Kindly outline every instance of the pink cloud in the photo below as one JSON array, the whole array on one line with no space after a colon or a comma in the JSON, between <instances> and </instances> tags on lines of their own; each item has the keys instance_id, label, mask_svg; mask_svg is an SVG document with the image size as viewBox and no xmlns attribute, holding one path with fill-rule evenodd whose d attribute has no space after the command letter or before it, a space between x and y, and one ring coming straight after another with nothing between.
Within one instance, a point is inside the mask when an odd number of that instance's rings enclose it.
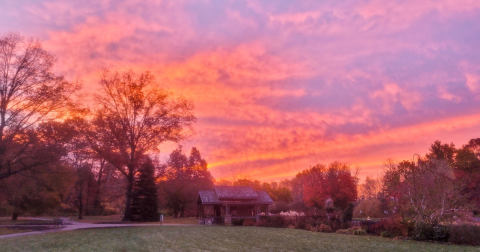
<instances>
[{"instance_id":1,"label":"pink cloud","mask_svg":"<svg viewBox=\"0 0 480 252\"><path fill-rule=\"evenodd\" d=\"M117 70L153 71L160 85L195 102L197 118L196 135L183 144L198 147L210 164L210 168L216 177L229 177L236 173L247 173L259 179L276 180L292 176L311 165L339 160L360 166L367 175L379 174L385 158L407 159L414 153L423 154L434 140L453 141L459 145L477 136L480 123L477 119L480 110L475 102L480 85L480 53L476 50L480 41L480 2L473 0L411 1L284 1L270 2L250 0L246 1L94 1L72 2L43 0L8 3L0 14L0 32L5 32L12 27L22 34L41 37L46 48L59 58L55 69L70 78L82 78L87 91L95 90L101 68ZM164 155L176 146L171 144L162 149Z\"/></svg>"}]
</instances>

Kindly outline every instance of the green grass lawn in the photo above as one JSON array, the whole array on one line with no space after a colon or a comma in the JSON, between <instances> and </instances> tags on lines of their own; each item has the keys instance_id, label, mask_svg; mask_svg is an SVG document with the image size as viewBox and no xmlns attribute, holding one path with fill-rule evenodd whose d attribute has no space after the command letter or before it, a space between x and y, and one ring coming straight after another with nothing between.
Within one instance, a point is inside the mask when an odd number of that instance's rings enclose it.
<instances>
[{"instance_id":1,"label":"green grass lawn","mask_svg":"<svg viewBox=\"0 0 480 252\"><path fill-rule=\"evenodd\" d=\"M480 251L479 247L445 245L425 242L403 241L396 241L384 238L369 236L358 236L310 232L302 230L252 227L197 226L165 226L163 227L136 227L82 230L43 234L14 238L0 239L0 245L1 251Z\"/></svg>"},{"instance_id":2,"label":"green grass lawn","mask_svg":"<svg viewBox=\"0 0 480 252\"><path fill-rule=\"evenodd\" d=\"M34 230L26 229L13 229L4 227L0 227L0 235L4 235L18 233L30 232ZM1 245L1 241L0 243Z\"/></svg>"}]
</instances>

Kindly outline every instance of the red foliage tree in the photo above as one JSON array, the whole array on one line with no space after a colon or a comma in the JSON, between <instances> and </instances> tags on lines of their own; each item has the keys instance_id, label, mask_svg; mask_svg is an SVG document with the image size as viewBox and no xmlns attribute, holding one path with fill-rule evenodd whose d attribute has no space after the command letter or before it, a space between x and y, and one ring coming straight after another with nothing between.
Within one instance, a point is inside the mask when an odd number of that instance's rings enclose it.
<instances>
[{"instance_id":1,"label":"red foliage tree","mask_svg":"<svg viewBox=\"0 0 480 252\"><path fill-rule=\"evenodd\" d=\"M351 174L350 167L346 164L338 162L334 162L327 167L324 165L319 164L309 169L302 172L305 176L305 182L303 185L303 191L304 202L309 206L313 206L321 208L325 208L325 202L327 198L331 198L333 201L335 206L342 209L346 208L349 202L356 200L357 196L357 178Z\"/></svg>"}]
</instances>

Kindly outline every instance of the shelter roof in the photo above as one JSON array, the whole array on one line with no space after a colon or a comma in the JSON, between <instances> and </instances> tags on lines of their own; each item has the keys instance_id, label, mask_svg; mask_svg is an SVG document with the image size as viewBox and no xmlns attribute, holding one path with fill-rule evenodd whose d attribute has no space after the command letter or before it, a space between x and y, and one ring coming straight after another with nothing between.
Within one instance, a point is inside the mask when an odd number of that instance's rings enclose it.
<instances>
[{"instance_id":1,"label":"shelter roof","mask_svg":"<svg viewBox=\"0 0 480 252\"><path fill-rule=\"evenodd\" d=\"M257 194L253 188L249 186L215 186L214 189L219 200L254 200L258 198Z\"/></svg>"},{"instance_id":2,"label":"shelter roof","mask_svg":"<svg viewBox=\"0 0 480 252\"><path fill-rule=\"evenodd\" d=\"M213 190L209 190L199 191L199 200L198 204L220 204L224 203L229 202L233 204L272 204L274 203L267 192L259 190L257 191L251 187L247 186L215 186Z\"/></svg>"}]
</instances>

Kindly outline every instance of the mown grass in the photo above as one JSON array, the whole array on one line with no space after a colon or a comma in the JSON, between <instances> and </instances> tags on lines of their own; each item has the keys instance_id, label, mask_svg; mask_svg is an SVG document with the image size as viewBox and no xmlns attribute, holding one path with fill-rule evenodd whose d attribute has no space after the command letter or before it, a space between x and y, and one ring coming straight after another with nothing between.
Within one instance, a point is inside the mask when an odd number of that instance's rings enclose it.
<instances>
[{"instance_id":1,"label":"mown grass","mask_svg":"<svg viewBox=\"0 0 480 252\"><path fill-rule=\"evenodd\" d=\"M30 232L34 230L26 229L13 229L5 227L0 227L0 235L4 235L18 233ZM0 243L1 245L1 241Z\"/></svg>"},{"instance_id":2,"label":"mown grass","mask_svg":"<svg viewBox=\"0 0 480 252\"><path fill-rule=\"evenodd\" d=\"M358 236L310 232L302 230L253 227L196 226L164 226L162 227L136 227L82 230L34 235L22 237L1 239L0 246L3 251L479 251L480 247L456 246L423 242L405 241L397 241L384 238L369 236Z\"/></svg>"}]
</instances>

